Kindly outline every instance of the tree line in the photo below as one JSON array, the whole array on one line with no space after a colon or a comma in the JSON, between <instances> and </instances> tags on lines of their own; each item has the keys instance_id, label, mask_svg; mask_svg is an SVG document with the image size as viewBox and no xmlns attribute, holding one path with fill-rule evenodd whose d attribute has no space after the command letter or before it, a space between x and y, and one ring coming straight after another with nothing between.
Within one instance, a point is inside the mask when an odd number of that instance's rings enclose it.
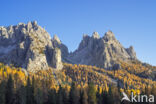
<instances>
[{"instance_id":1,"label":"tree line","mask_svg":"<svg viewBox=\"0 0 156 104\"><path fill-rule=\"evenodd\" d=\"M86 87L78 87L78 86L75 82L71 83L71 87L70 90L60 85L58 89L50 89L46 90L47 92L44 91L44 89L38 88L35 87L35 80L32 76L32 80L28 77L26 85L21 85L17 90L14 85L15 83L15 82L12 77L12 75L9 75L9 77L7 81L5 81L5 80L0 83L0 104L120 104L120 100L119 99L120 95L118 91L115 86L110 86L109 92L102 90L101 91L99 86L97 90L93 83L89 83Z\"/></svg>"},{"instance_id":2,"label":"tree line","mask_svg":"<svg viewBox=\"0 0 156 104\"><path fill-rule=\"evenodd\" d=\"M151 94L156 95L156 86L155 81L145 79L137 77L132 74L130 74L126 71L122 70L118 70L113 73L113 71L108 71L96 67L80 65L79 66L75 65L67 65L69 64L64 65L64 69L60 71L57 73L53 73L52 70L40 71L36 73L31 73L25 74L19 67L19 69L12 66L7 66L3 64L0 64L0 104L120 104L122 96L121 92L124 91L128 96L132 93L130 92L136 93L147 94L147 95ZM118 79L117 84L110 83L109 77L106 76L108 75L113 77L111 78ZM141 89L136 89L132 86L138 86L143 88ZM124 103L122 104L128 104L128 102ZM141 85L144 84L144 87Z\"/></svg>"}]
</instances>

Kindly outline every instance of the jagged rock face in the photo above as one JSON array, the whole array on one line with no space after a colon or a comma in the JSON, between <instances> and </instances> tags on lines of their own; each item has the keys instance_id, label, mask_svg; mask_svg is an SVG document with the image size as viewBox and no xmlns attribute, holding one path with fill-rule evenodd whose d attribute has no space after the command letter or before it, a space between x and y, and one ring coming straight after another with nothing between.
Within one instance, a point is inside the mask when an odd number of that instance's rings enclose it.
<instances>
[{"instance_id":1,"label":"jagged rock face","mask_svg":"<svg viewBox=\"0 0 156 104\"><path fill-rule=\"evenodd\" d=\"M36 21L32 22L28 22L28 24L19 23L18 25L14 26L4 27L0 27L0 62L2 62L6 64L12 64L16 66L21 67L28 70L29 71L34 72L38 70L45 70L49 68L50 67L48 66L53 67L60 69L62 68L61 58L61 54L59 51L55 51L55 49L52 43L50 36L42 27L38 26Z\"/></svg>"},{"instance_id":2,"label":"jagged rock face","mask_svg":"<svg viewBox=\"0 0 156 104\"><path fill-rule=\"evenodd\" d=\"M58 69L62 69L63 67L61 59L61 52L59 48L55 48L53 52L54 52L54 56L53 56L51 64L52 62L54 67L54 68Z\"/></svg>"},{"instance_id":3,"label":"jagged rock face","mask_svg":"<svg viewBox=\"0 0 156 104\"><path fill-rule=\"evenodd\" d=\"M125 49L115 37L113 33L110 31L108 31L105 35L104 37L100 38L100 37L97 32L94 32L92 37L88 36L89 35L85 35L84 34L83 39L80 44L78 49L74 52L68 56L68 60L76 64L78 64L95 65L96 66L108 69L116 68L117 70L117 67L120 68L119 61L125 61L132 60L136 60L136 54L133 48L134 47L131 47L127 49Z\"/></svg>"},{"instance_id":4,"label":"jagged rock face","mask_svg":"<svg viewBox=\"0 0 156 104\"><path fill-rule=\"evenodd\" d=\"M55 48L59 48L61 51L61 55L63 63L64 62L66 62L66 58L69 54L67 46L62 43L60 39L59 39L57 35L54 35L53 39L52 40L53 45Z\"/></svg>"},{"instance_id":5,"label":"jagged rock face","mask_svg":"<svg viewBox=\"0 0 156 104\"><path fill-rule=\"evenodd\" d=\"M12 64L16 66L21 67L28 70L29 71L34 72L38 70L42 70L49 69L49 67L52 67L58 69L62 69L63 65L62 66L62 61L67 62L74 64L80 64L93 65L104 68L108 69L115 68L120 68L120 66L118 62L121 60L122 61L137 60L135 51L134 50L132 46L129 48L125 49L115 37L114 34L110 31L107 32L104 37L100 38L99 34L96 32L93 33L92 37L88 36L89 35L84 35L82 40L77 50L74 52L70 54L68 53L68 49L60 40L55 34L52 40L49 34L42 27L38 26L37 22L30 22L27 24L19 23L18 25L14 26L4 27L0 27L0 62L2 62L6 64Z\"/></svg>"},{"instance_id":6,"label":"jagged rock face","mask_svg":"<svg viewBox=\"0 0 156 104\"><path fill-rule=\"evenodd\" d=\"M130 47L126 49L127 53L131 56L132 59L136 59L136 52L134 50L133 46L130 46Z\"/></svg>"}]
</instances>

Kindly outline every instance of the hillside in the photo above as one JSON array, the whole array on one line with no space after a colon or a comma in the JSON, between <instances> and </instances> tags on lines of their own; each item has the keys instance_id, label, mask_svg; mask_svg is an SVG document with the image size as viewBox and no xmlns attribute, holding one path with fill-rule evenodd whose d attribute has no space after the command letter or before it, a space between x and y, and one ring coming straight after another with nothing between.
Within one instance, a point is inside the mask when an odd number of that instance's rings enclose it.
<instances>
[{"instance_id":1,"label":"hillside","mask_svg":"<svg viewBox=\"0 0 156 104\"><path fill-rule=\"evenodd\" d=\"M14 104L18 104L16 102L18 99L20 103L21 96L23 99L24 95L20 95L20 99L16 98L19 94L27 94L23 92L18 92L21 90L27 89L27 87L32 86L34 93L35 100L37 100L36 96L37 97L40 97L44 95L44 96L41 100L44 102L50 101L46 98L52 99L48 97L53 95L55 93L59 96L60 90L64 89L65 92L61 92L62 94L65 93L67 97L63 98L67 100L69 99L70 101L70 95L72 88L73 83L75 83L76 84L75 91L83 91L83 89L87 89L86 91L89 91L88 87L89 88L90 84L88 83L93 83L95 88L96 93L100 96L104 96L107 97L108 102L110 102L109 100L113 98L110 96L113 96L114 101L111 103L105 103L108 104L114 104L116 101L116 104L120 104L120 91L124 91L129 94L130 94L132 90L134 93L147 93L151 94L151 93L156 95L156 93L154 89L156 88L156 81L147 78L143 78L140 73L146 72L148 69L146 70L147 67L142 66L138 64L129 64L123 63L121 64L122 68L118 70L107 70L99 68L94 66L80 65L75 65L64 63L64 66L62 70L55 70L51 69L47 70L41 70L35 73L35 74L30 72L26 72L20 68L16 68L12 66L7 66L1 63L0 66L0 83L1 81L0 88L1 88L5 89L3 83L6 83L6 87L8 82L11 78L13 85L11 85L14 91L15 97L15 99L12 95ZM140 67L145 68L144 71L140 70L141 71L137 71L130 69L131 67L140 68ZM0 99L3 94L2 90L0 90ZM80 95L77 92L78 96L76 98L78 99ZM99 96L96 99L100 100ZM48 104L50 103L46 103L44 104ZM64 104L68 104L70 103L66 103ZM101 104L103 103L99 103L97 104ZM112 92L109 91L111 90ZM37 94L39 93L40 95ZM57 99L56 97L55 100Z\"/></svg>"}]
</instances>

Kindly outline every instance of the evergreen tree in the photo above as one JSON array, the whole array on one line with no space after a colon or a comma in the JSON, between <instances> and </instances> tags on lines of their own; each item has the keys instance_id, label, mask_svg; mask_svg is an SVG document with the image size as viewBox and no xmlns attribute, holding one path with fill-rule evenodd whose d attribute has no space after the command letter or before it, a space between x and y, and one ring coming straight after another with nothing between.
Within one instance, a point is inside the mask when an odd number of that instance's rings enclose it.
<instances>
[{"instance_id":1,"label":"evergreen tree","mask_svg":"<svg viewBox=\"0 0 156 104\"><path fill-rule=\"evenodd\" d=\"M3 80L0 84L0 104L5 104L5 88L6 82L4 81Z\"/></svg>"},{"instance_id":2,"label":"evergreen tree","mask_svg":"<svg viewBox=\"0 0 156 104\"><path fill-rule=\"evenodd\" d=\"M35 104L34 99L34 95L33 88L30 81L30 80L29 76L27 80L26 93L26 104Z\"/></svg>"},{"instance_id":3,"label":"evergreen tree","mask_svg":"<svg viewBox=\"0 0 156 104\"><path fill-rule=\"evenodd\" d=\"M32 80L31 90L32 92L32 98L33 104L36 104L37 103L35 99L35 88L38 88L34 86L36 85L36 82L34 77L33 75ZM36 90L40 92L36 92L39 93L40 93L41 98L42 96L42 94L41 90L39 88ZM41 100L42 100L43 99L41 99ZM40 91L39 91L39 90L40 90Z\"/></svg>"},{"instance_id":4,"label":"evergreen tree","mask_svg":"<svg viewBox=\"0 0 156 104\"><path fill-rule=\"evenodd\" d=\"M118 92L120 92L120 80L118 80L117 83Z\"/></svg>"},{"instance_id":5,"label":"evergreen tree","mask_svg":"<svg viewBox=\"0 0 156 104\"><path fill-rule=\"evenodd\" d=\"M63 102L64 104L68 104L68 94L66 90L67 89L63 89L62 94L63 98Z\"/></svg>"},{"instance_id":6,"label":"evergreen tree","mask_svg":"<svg viewBox=\"0 0 156 104\"><path fill-rule=\"evenodd\" d=\"M96 94L97 102L98 104L102 104L102 97L100 93L100 87L98 85L98 89Z\"/></svg>"},{"instance_id":7,"label":"evergreen tree","mask_svg":"<svg viewBox=\"0 0 156 104\"><path fill-rule=\"evenodd\" d=\"M93 83L90 83L88 86L88 100L89 104L96 104L96 91L95 87Z\"/></svg>"},{"instance_id":8,"label":"evergreen tree","mask_svg":"<svg viewBox=\"0 0 156 104\"><path fill-rule=\"evenodd\" d=\"M107 91L102 91L102 96L101 94L102 98L102 104L109 104L108 101L108 95Z\"/></svg>"},{"instance_id":9,"label":"evergreen tree","mask_svg":"<svg viewBox=\"0 0 156 104\"><path fill-rule=\"evenodd\" d=\"M80 95L78 89L76 88L76 84L74 83L72 83L71 88L69 95L69 104L79 104L80 99L79 101L80 98Z\"/></svg>"},{"instance_id":10,"label":"evergreen tree","mask_svg":"<svg viewBox=\"0 0 156 104\"><path fill-rule=\"evenodd\" d=\"M88 97L87 93L85 89L82 89L80 96L80 104L88 104Z\"/></svg>"},{"instance_id":11,"label":"evergreen tree","mask_svg":"<svg viewBox=\"0 0 156 104\"><path fill-rule=\"evenodd\" d=\"M112 88L110 84L109 88L108 97L107 96L108 104L114 104L113 101L114 97L113 99Z\"/></svg>"},{"instance_id":12,"label":"evergreen tree","mask_svg":"<svg viewBox=\"0 0 156 104\"><path fill-rule=\"evenodd\" d=\"M43 94L41 90L40 89L39 87L37 90L37 92L35 98L35 100L36 104L43 104L43 99L44 101L43 97Z\"/></svg>"},{"instance_id":13,"label":"evergreen tree","mask_svg":"<svg viewBox=\"0 0 156 104\"><path fill-rule=\"evenodd\" d=\"M59 90L57 94L57 104L63 104L63 96L62 93L63 95L63 90L60 84L59 89Z\"/></svg>"},{"instance_id":14,"label":"evergreen tree","mask_svg":"<svg viewBox=\"0 0 156 104\"><path fill-rule=\"evenodd\" d=\"M6 85L6 93L5 98L6 104L12 104L13 103L14 93L14 83L11 75L9 75L9 78Z\"/></svg>"},{"instance_id":15,"label":"evergreen tree","mask_svg":"<svg viewBox=\"0 0 156 104\"><path fill-rule=\"evenodd\" d=\"M26 89L23 85L20 87L21 88L17 90L16 95L16 104L26 104Z\"/></svg>"},{"instance_id":16,"label":"evergreen tree","mask_svg":"<svg viewBox=\"0 0 156 104\"><path fill-rule=\"evenodd\" d=\"M54 90L50 90L48 93L48 99L47 104L56 104L56 90L52 89Z\"/></svg>"}]
</instances>

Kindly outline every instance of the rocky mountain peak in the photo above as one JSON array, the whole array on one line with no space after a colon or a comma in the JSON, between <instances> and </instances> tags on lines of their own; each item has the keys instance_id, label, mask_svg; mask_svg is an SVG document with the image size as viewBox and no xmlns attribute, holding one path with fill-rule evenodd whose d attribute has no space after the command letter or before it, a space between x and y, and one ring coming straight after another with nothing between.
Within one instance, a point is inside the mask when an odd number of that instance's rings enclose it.
<instances>
[{"instance_id":1,"label":"rocky mountain peak","mask_svg":"<svg viewBox=\"0 0 156 104\"><path fill-rule=\"evenodd\" d=\"M27 24L21 23L17 24L19 25L4 27L0 27L0 62L2 62L6 64L13 64L13 65L18 67L22 67L22 68L32 72L36 72L38 70L45 70L51 68L49 67L60 69L62 68L61 53L58 48L57 50L56 50L53 44L53 40L51 40L51 38L48 32L45 31L42 27L38 25L36 21L32 21L34 22L28 22Z\"/></svg>"},{"instance_id":2,"label":"rocky mountain peak","mask_svg":"<svg viewBox=\"0 0 156 104\"><path fill-rule=\"evenodd\" d=\"M37 21L33 21L32 23L35 27L36 26L38 25L37 22Z\"/></svg>"},{"instance_id":3,"label":"rocky mountain peak","mask_svg":"<svg viewBox=\"0 0 156 104\"><path fill-rule=\"evenodd\" d=\"M88 38L86 37L90 37L86 34L83 34L83 39Z\"/></svg>"},{"instance_id":4,"label":"rocky mountain peak","mask_svg":"<svg viewBox=\"0 0 156 104\"><path fill-rule=\"evenodd\" d=\"M137 60L135 51L134 51L133 47L127 48L127 49L123 47L120 43L115 37L115 36L112 31L107 31L109 32L106 32L104 37L102 38L100 38L99 34L96 32L94 32L92 37L87 36L83 36L83 39L79 45L79 48L71 54L69 55L68 59L72 62L76 64L80 64L91 65L108 69L116 68L116 69L120 68L119 61L119 60L122 61Z\"/></svg>"},{"instance_id":5,"label":"rocky mountain peak","mask_svg":"<svg viewBox=\"0 0 156 104\"><path fill-rule=\"evenodd\" d=\"M100 37L98 33L99 32L93 32L92 37L95 39L99 39Z\"/></svg>"},{"instance_id":6,"label":"rocky mountain peak","mask_svg":"<svg viewBox=\"0 0 156 104\"><path fill-rule=\"evenodd\" d=\"M57 35L55 34L53 38L53 40L59 42L57 43L61 44L61 41Z\"/></svg>"},{"instance_id":7,"label":"rocky mountain peak","mask_svg":"<svg viewBox=\"0 0 156 104\"><path fill-rule=\"evenodd\" d=\"M65 61L65 59L68 55L69 54L67 46L63 44L57 35L55 34L52 40L52 45L53 43L54 48L57 48L61 50L60 53L61 52L62 61ZM59 51L57 51L58 52L59 54Z\"/></svg>"},{"instance_id":8,"label":"rocky mountain peak","mask_svg":"<svg viewBox=\"0 0 156 104\"><path fill-rule=\"evenodd\" d=\"M34 22L28 22L27 24L21 23L17 24L19 25L4 27L0 27L0 62L2 62L6 64L13 64L14 66L21 67L29 71L34 72L38 70L43 70L48 69L51 67L57 69L62 69L62 61L64 62L68 62L74 64L80 64L91 65L108 69L116 68L120 68L119 61L126 61L137 60L136 54L133 47L131 46L128 48L124 48L120 43L115 37L112 31L110 31L106 32L104 37L100 38L99 34L97 32L93 32L92 36L84 35L82 40L77 50L72 53L69 54L68 49L61 41L56 34L51 40L49 33L45 31L45 29L38 25L36 21L32 21Z\"/></svg>"},{"instance_id":9,"label":"rocky mountain peak","mask_svg":"<svg viewBox=\"0 0 156 104\"><path fill-rule=\"evenodd\" d=\"M116 40L115 36L113 32L109 30L109 31L105 33L104 38L104 39L108 41L111 40Z\"/></svg>"},{"instance_id":10,"label":"rocky mountain peak","mask_svg":"<svg viewBox=\"0 0 156 104\"><path fill-rule=\"evenodd\" d=\"M29 21L27 24L27 25L36 26L38 25L37 22L38 21ZM24 24L23 22L22 24ZM19 22L19 24L20 24L20 23Z\"/></svg>"},{"instance_id":11,"label":"rocky mountain peak","mask_svg":"<svg viewBox=\"0 0 156 104\"><path fill-rule=\"evenodd\" d=\"M130 47L126 49L127 53L131 56L132 59L137 59L135 50L134 50L133 46L130 46Z\"/></svg>"}]
</instances>

